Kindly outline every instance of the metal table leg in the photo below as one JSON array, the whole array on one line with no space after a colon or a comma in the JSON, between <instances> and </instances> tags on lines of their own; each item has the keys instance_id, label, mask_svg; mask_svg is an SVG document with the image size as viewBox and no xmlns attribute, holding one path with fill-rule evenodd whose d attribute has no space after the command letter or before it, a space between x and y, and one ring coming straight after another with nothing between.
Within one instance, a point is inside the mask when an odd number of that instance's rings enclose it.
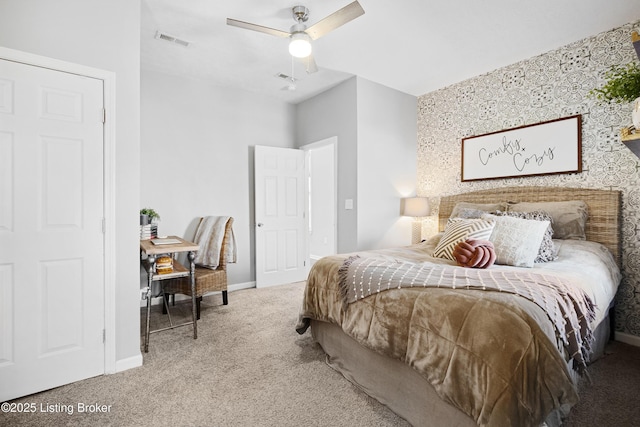
<instances>
[{"instance_id":1,"label":"metal table leg","mask_svg":"<svg viewBox=\"0 0 640 427\"><path fill-rule=\"evenodd\" d=\"M190 276L189 274L191 288L192 304L193 331L194 335L194 339L197 339L197 314L196 309L197 305L196 298L195 275L195 265L194 261L195 257L195 251L188 251L188 257L190 265Z\"/></svg>"},{"instance_id":2,"label":"metal table leg","mask_svg":"<svg viewBox=\"0 0 640 427\"><path fill-rule=\"evenodd\" d=\"M153 280L153 276L155 263L156 259L154 255L148 255L147 274L147 300L146 323L146 327L144 349L144 353L148 352L149 339L150 331L150 322L151 300L151 292Z\"/></svg>"}]
</instances>

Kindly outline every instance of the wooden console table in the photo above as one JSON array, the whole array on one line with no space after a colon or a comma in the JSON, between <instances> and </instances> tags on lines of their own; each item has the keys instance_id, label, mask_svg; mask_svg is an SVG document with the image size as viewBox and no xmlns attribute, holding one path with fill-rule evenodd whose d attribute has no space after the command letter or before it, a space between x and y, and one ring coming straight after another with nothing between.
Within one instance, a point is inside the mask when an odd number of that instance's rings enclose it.
<instances>
[{"instance_id":1,"label":"wooden console table","mask_svg":"<svg viewBox=\"0 0 640 427\"><path fill-rule=\"evenodd\" d=\"M146 326L144 348L144 352L148 352L149 337L151 333L158 332L178 327L193 324L193 337L197 340L197 334L195 284L195 263L194 265L195 253L200 247L195 243L190 242L176 236L170 236L164 239L140 240L140 247L141 259L147 272L147 284L146 297L147 301L146 322ZM183 323L178 325L173 325L171 319L170 314L168 311L170 326L168 327L150 331L150 317L152 285L154 281L161 281L178 277L189 277L192 291L192 321ZM167 254L173 258L173 254L187 252L189 267L188 269L174 259L173 262L173 271L169 273L159 274L156 271L156 260L158 255L163 255ZM163 304L167 305L162 284L160 284L161 293Z\"/></svg>"}]
</instances>

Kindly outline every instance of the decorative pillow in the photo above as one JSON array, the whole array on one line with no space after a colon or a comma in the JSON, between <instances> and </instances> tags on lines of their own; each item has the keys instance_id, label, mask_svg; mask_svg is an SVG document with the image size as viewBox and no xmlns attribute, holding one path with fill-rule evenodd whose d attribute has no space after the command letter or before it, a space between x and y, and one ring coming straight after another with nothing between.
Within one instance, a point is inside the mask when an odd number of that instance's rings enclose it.
<instances>
[{"instance_id":1,"label":"decorative pillow","mask_svg":"<svg viewBox=\"0 0 640 427\"><path fill-rule=\"evenodd\" d=\"M548 213L551 217L551 223L554 233L554 238L559 239L587 240L585 232L588 215L588 208L585 202L578 200L574 201L550 202L524 202L509 205L508 212L520 212L543 211Z\"/></svg>"},{"instance_id":2,"label":"decorative pillow","mask_svg":"<svg viewBox=\"0 0 640 427\"><path fill-rule=\"evenodd\" d=\"M453 255L453 250L458 243L470 239L488 240L491 234L494 226L494 220L476 219L450 218L447 222L443 235L436 247L432 256L456 261Z\"/></svg>"},{"instance_id":3,"label":"decorative pillow","mask_svg":"<svg viewBox=\"0 0 640 427\"><path fill-rule=\"evenodd\" d=\"M486 204L481 203L459 202L454 206L450 218L455 218L459 217L464 218L480 218L483 213L493 213L499 210L506 211L508 205L506 202Z\"/></svg>"},{"instance_id":4,"label":"decorative pillow","mask_svg":"<svg viewBox=\"0 0 640 427\"><path fill-rule=\"evenodd\" d=\"M471 268L487 268L494 264L496 257L493 243L487 240L481 240L470 239L458 243L454 249L453 255L458 265Z\"/></svg>"},{"instance_id":5,"label":"decorative pillow","mask_svg":"<svg viewBox=\"0 0 640 427\"><path fill-rule=\"evenodd\" d=\"M533 262L539 263L557 260L557 252L552 239L553 237L553 229L551 225L549 225L546 230L536 258ZM499 211L495 214L501 216L508 216L525 219L551 222L551 217L548 213L540 211L526 212L506 212Z\"/></svg>"},{"instance_id":6,"label":"decorative pillow","mask_svg":"<svg viewBox=\"0 0 640 427\"><path fill-rule=\"evenodd\" d=\"M483 219L495 221L495 225L493 230L489 239L494 245L496 256L495 264L500 264L521 267L533 267L538 251L547 228L550 224L549 221L541 221L524 219L507 216L497 216L489 214L484 214Z\"/></svg>"},{"instance_id":7,"label":"decorative pillow","mask_svg":"<svg viewBox=\"0 0 640 427\"><path fill-rule=\"evenodd\" d=\"M471 208L461 208L453 212L450 218L461 218L474 219L481 218L483 214L490 213L494 213L498 211L493 211L489 212L477 209ZM455 217L454 215L455 212Z\"/></svg>"}]
</instances>

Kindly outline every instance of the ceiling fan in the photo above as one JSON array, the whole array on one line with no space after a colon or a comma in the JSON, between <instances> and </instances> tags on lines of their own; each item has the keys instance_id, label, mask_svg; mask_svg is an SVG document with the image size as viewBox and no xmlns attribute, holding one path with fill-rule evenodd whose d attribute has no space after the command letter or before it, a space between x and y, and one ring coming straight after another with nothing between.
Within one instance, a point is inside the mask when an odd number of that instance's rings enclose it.
<instances>
[{"instance_id":1,"label":"ceiling fan","mask_svg":"<svg viewBox=\"0 0 640 427\"><path fill-rule=\"evenodd\" d=\"M357 0L331 14L308 28L305 23L309 17L309 9L302 5L294 6L292 9L293 18L296 22L288 32L272 28L233 19L227 17L227 24L233 26L264 33L280 37L290 38L289 51L292 56L299 58L307 58L306 70L309 74L318 70L312 55L311 41L319 38L333 30L362 15L364 11Z\"/></svg>"}]
</instances>

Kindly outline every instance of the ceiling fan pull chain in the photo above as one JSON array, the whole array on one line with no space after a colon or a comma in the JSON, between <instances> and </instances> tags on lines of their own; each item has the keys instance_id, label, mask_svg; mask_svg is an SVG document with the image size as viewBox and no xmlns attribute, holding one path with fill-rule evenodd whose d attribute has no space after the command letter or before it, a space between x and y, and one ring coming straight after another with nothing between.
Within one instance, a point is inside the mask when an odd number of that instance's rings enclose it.
<instances>
[{"instance_id":1,"label":"ceiling fan pull chain","mask_svg":"<svg viewBox=\"0 0 640 427\"><path fill-rule=\"evenodd\" d=\"M291 82L289 85L288 89L292 91L296 89L297 88L296 86L294 70L295 70L295 59L292 55L291 57Z\"/></svg>"}]
</instances>

